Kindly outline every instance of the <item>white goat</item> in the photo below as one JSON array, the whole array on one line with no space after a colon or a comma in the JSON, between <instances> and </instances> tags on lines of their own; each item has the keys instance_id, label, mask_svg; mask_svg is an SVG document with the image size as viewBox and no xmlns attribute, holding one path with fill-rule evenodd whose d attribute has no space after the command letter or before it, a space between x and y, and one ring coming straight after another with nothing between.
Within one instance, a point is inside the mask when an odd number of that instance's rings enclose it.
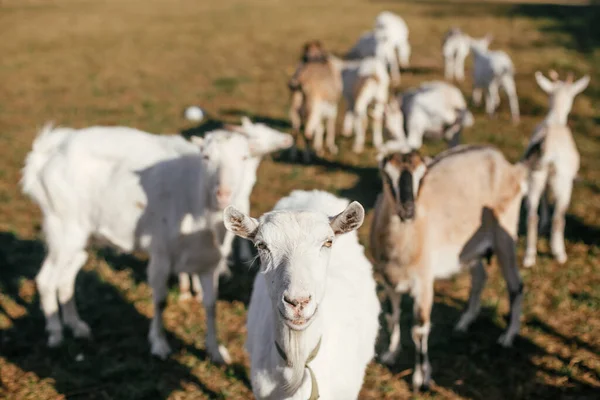
<instances>
[{"instance_id":1,"label":"white goat","mask_svg":"<svg viewBox=\"0 0 600 400\"><path fill-rule=\"evenodd\" d=\"M400 74L398 62L393 43L386 38L385 31L369 31L363 33L359 38L356 44L346 53L345 58L351 60L355 60L370 57L378 58L389 70L389 74L391 78L391 82L396 86L400 84Z\"/></svg>"},{"instance_id":2,"label":"white goat","mask_svg":"<svg viewBox=\"0 0 600 400\"><path fill-rule=\"evenodd\" d=\"M375 147L380 147L383 143L383 115L388 98L390 81L385 64L375 57L368 57L361 60L353 61L344 61L342 68L343 95L347 105L342 132L344 136L351 136L354 131L355 139L353 151L359 153L364 150L365 134L368 107L372 104L373 106L370 114L372 118L373 143Z\"/></svg>"},{"instance_id":3,"label":"white goat","mask_svg":"<svg viewBox=\"0 0 600 400\"><path fill-rule=\"evenodd\" d=\"M405 92L396 98L392 98L386 108L385 114L386 120L386 128L397 141L404 141L411 148L418 149L422 146L423 138L436 139L444 139L452 146L459 144L462 129L473 125L473 117L460 90L449 83L438 81L424 83L418 87Z\"/></svg>"},{"instance_id":4,"label":"white goat","mask_svg":"<svg viewBox=\"0 0 600 400\"><path fill-rule=\"evenodd\" d=\"M385 363L393 363L400 349L400 301L403 293L410 292L414 298L414 311L412 337L416 347L416 363L413 376L413 385L415 390L429 385L431 374L427 346L434 293L434 279L446 278L470 268L472 277L472 286L467 308L456 326L458 331L465 331L478 314L480 307L480 298L487 276L482 259L495 253L507 284L510 301L510 315L508 328L498 341L504 346L510 346L519 330L522 296L522 285L517 264L515 243L521 200L525 191L527 167L524 162L513 166L494 148L478 146L458 146L441 153L427 165L419 153L402 146L402 153L381 154L380 169L383 181L383 192L377 199L371 230L371 246L376 268L381 272L393 311L388 317L388 327L391 334L389 349L382 359Z\"/></svg>"},{"instance_id":5,"label":"white goat","mask_svg":"<svg viewBox=\"0 0 600 400\"><path fill-rule=\"evenodd\" d=\"M374 355L374 346L378 330L378 317L380 310L371 264L365 256L355 231L363 223L364 213L362 206L320 191L293 191L291 195L280 200L273 211L256 220L232 207L226 208L224 219L227 229L242 237L252 240L258 249L261 262L261 272L256 276L248 314L248 332L247 347L251 361L251 378L254 395L259 399L356 399L362 385L366 367Z\"/></svg>"},{"instance_id":6,"label":"white goat","mask_svg":"<svg viewBox=\"0 0 600 400\"><path fill-rule=\"evenodd\" d=\"M527 244L524 260L524 266L529 267L533 266L536 260L538 219L537 212L540 200L548 186L556 200L551 233L551 250L558 262L562 264L567 260L564 241L565 215L570 202L573 183L579 168L580 156L567 123L567 119L573 103L574 97L585 89L589 83L590 79L587 75L574 82L571 74L566 81L559 81L557 72L551 71L550 76L552 80L547 79L539 70L535 75L537 83L549 96L549 103L550 109L545 119L537 127L532 137L525 153L525 158L531 152L536 150L541 151L541 157L538 163L532 165L529 176Z\"/></svg>"},{"instance_id":7,"label":"white goat","mask_svg":"<svg viewBox=\"0 0 600 400\"><path fill-rule=\"evenodd\" d=\"M474 79L473 100L476 105L481 104L482 92L485 91L486 112L492 117L500 103L499 88L503 88L508 97L512 119L514 123L519 123L519 107L518 100L514 78L514 66L509 56L504 51L490 51L488 48L492 38L491 34L481 39L471 39L471 50L474 56L473 79Z\"/></svg>"},{"instance_id":8,"label":"white goat","mask_svg":"<svg viewBox=\"0 0 600 400\"><path fill-rule=\"evenodd\" d=\"M246 161L245 174L242 185L237 196L235 205L245 213L250 213L250 195L255 184L257 171L263 156L270 153L288 148L293 145L293 139L291 135L277 131L262 123L252 123L250 119L246 117L242 117L241 122L241 126L225 125L224 130L243 134L248 138L251 152L251 157ZM202 290L199 276L195 274L191 276L185 273L179 274L180 298L181 301L185 301L193 296L190 291L190 280L198 301L202 300ZM222 273L227 273L227 258L231 254L234 235L226 231L221 250L223 256L221 270ZM206 133L210 134L216 131Z\"/></svg>"},{"instance_id":9,"label":"white goat","mask_svg":"<svg viewBox=\"0 0 600 400\"><path fill-rule=\"evenodd\" d=\"M217 296L218 270L222 257L220 246L225 235L221 217L223 208L236 200L244 188L248 161L251 156L248 139L239 133L215 132L204 139L194 138L192 144L179 137L158 136L123 127L94 127L80 130L46 127L35 141L26 161L22 181L23 191L35 200L42 210L48 253L36 278L49 337L48 346L58 346L63 340L62 327L58 312L57 296L62 309L63 322L79 337L89 336L90 330L77 313L73 295L76 275L87 259L86 244L91 236L104 239L123 251L144 250L149 253L148 278L153 291L155 311L149 334L152 353L164 359L170 352L162 323L162 312L166 304L167 280L170 273L199 273L204 295L203 300L207 315L207 354L216 363L230 362L230 358L226 349L216 343L215 310Z\"/></svg>"},{"instance_id":10,"label":"white goat","mask_svg":"<svg viewBox=\"0 0 600 400\"><path fill-rule=\"evenodd\" d=\"M464 81L464 66L465 60L470 51L471 37L457 28L452 28L445 34L442 47L442 51L444 59L445 69L445 78L449 80L455 79L458 81Z\"/></svg>"},{"instance_id":11,"label":"white goat","mask_svg":"<svg viewBox=\"0 0 600 400\"><path fill-rule=\"evenodd\" d=\"M391 43L397 54L401 67L408 67L411 50L411 47L408 40L409 36L409 30L404 20L400 16L388 11L383 11L375 18L375 31L378 37L386 40Z\"/></svg>"}]
</instances>

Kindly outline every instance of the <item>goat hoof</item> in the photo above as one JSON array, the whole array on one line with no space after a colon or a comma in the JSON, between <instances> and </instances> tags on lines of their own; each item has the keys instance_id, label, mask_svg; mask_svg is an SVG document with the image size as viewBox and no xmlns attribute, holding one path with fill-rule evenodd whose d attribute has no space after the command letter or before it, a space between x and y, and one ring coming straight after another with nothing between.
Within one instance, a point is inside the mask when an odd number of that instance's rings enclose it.
<instances>
[{"instance_id":1,"label":"goat hoof","mask_svg":"<svg viewBox=\"0 0 600 400\"><path fill-rule=\"evenodd\" d=\"M192 294L189 292L182 292L184 293L180 293L178 300L180 302L186 302L192 298Z\"/></svg>"},{"instance_id":2,"label":"goat hoof","mask_svg":"<svg viewBox=\"0 0 600 400\"><path fill-rule=\"evenodd\" d=\"M84 338L86 339L91 337L91 330L89 326L84 322L82 321L78 321L77 323L72 326L71 327L74 337L79 338Z\"/></svg>"},{"instance_id":3,"label":"goat hoof","mask_svg":"<svg viewBox=\"0 0 600 400\"><path fill-rule=\"evenodd\" d=\"M466 333L468 330L469 325L470 321L467 321L463 316L455 326L454 329L455 332L460 333Z\"/></svg>"},{"instance_id":4,"label":"goat hoof","mask_svg":"<svg viewBox=\"0 0 600 400\"><path fill-rule=\"evenodd\" d=\"M227 365L231 364L232 360L230 355L226 347L220 344L216 350L207 350L210 359L214 364L221 365Z\"/></svg>"},{"instance_id":5,"label":"goat hoof","mask_svg":"<svg viewBox=\"0 0 600 400\"><path fill-rule=\"evenodd\" d=\"M505 348L509 348L512 347L513 338L512 336L507 334L508 333L505 333L501 335L498 340L498 344Z\"/></svg>"},{"instance_id":6,"label":"goat hoof","mask_svg":"<svg viewBox=\"0 0 600 400\"><path fill-rule=\"evenodd\" d=\"M399 346L395 351L387 351L381 356L380 360L383 364L388 366L392 366L396 363L397 356L401 350Z\"/></svg>"},{"instance_id":7,"label":"goat hoof","mask_svg":"<svg viewBox=\"0 0 600 400\"><path fill-rule=\"evenodd\" d=\"M161 359L162 360L166 360L170 353L171 353L171 349L167 342L165 338L158 338L151 341L151 354Z\"/></svg>"},{"instance_id":8,"label":"goat hoof","mask_svg":"<svg viewBox=\"0 0 600 400\"><path fill-rule=\"evenodd\" d=\"M559 253L554 255L555 258L559 264L563 264L566 263L567 259L567 255L564 253Z\"/></svg>"},{"instance_id":9,"label":"goat hoof","mask_svg":"<svg viewBox=\"0 0 600 400\"><path fill-rule=\"evenodd\" d=\"M48 338L47 345L50 348L55 348L61 345L63 341L63 338L62 331L58 331L60 332L54 332L50 333Z\"/></svg>"},{"instance_id":10,"label":"goat hoof","mask_svg":"<svg viewBox=\"0 0 600 400\"><path fill-rule=\"evenodd\" d=\"M431 381L431 374L429 370L427 370L424 372L420 369L417 368L413 374L412 380L413 384L413 391L416 392L421 391L425 391L429 390L430 385Z\"/></svg>"},{"instance_id":11,"label":"goat hoof","mask_svg":"<svg viewBox=\"0 0 600 400\"><path fill-rule=\"evenodd\" d=\"M526 255L524 258L523 262L523 266L527 268L530 268L534 266L536 261L536 256L534 255Z\"/></svg>"}]
</instances>

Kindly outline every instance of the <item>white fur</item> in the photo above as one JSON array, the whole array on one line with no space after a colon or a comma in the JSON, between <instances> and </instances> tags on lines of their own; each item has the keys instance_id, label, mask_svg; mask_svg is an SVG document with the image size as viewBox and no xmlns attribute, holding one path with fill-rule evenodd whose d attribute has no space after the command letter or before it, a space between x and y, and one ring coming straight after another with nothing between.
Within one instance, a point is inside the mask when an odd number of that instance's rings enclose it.
<instances>
[{"instance_id":1,"label":"white fur","mask_svg":"<svg viewBox=\"0 0 600 400\"><path fill-rule=\"evenodd\" d=\"M473 77L474 81L473 96L473 100L475 104L480 104L482 91L485 92L486 111L491 117L500 103L499 90L501 88L505 91L508 97L512 118L514 123L519 123L519 109L518 100L514 78L514 66L509 56L504 51L490 51L488 48L491 41L491 35L480 39L471 39L471 48L474 58L474 64Z\"/></svg>"},{"instance_id":2,"label":"white fur","mask_svg":"<svg viewBox=\"0 0 600 400\"><path fill-rule=\"evenodd\" d=\"M411 51L411 47L408 40L409 36L409 30L404 20L400 16L388 11L383 11L375 18L375 30L379 37L384 37L391 43L397 54L401 67L409 67L409 60Z\"/></svg>"},{"instance_id":3,"label":"white fur","mask_svg":"<svg viewBox=\"0 0 600 400\"><path fill-rule=\"evenodd\" d=\"M358 61L345 61L342 68L343 93L347 107L344 122L343 135L350 136L354 131L355 137L355 142L353 150L358 153L363 152L365 139L365 131L368 115L367 116L368 107L372 105L371 118L372 116L373 143L375 147L380 147L383 142L383 116L388 97L390 79L386 70L385 64L375 57L368 57ZM362 82L361 89L357 91L357 86Z\"/></svg>"},{"instance_id":4,"label":"white fur","mask_svg":"<svg viewBox=\"0 0 600 400\"><path fill-rule=\"evenodd\" d=\"M327 218L357 205L348 205L348 201L320 191L295 191L279 201L272 212L264 215L258 221L247 217L247 224L256 231L255 244L263 243L268 250L260 250L261 272L256 277L248 314L248 337L246 346L251 358L251 378L254 395L260 399L307 399L311 391L309 374L304 367L305 360L321 337L321 346L317 356L310 364L316 376L321 400L336 399L356 399L361 388L366 367L374 355L374 345L378 329L378 318L380 307L376 294L371 264L365 256L355 231L336 235L331 248L321 248L323 241L334 236L335 219ZM301 330L291 329L279 314L291 315L282 300L282 294L297 298L302 296L312 299L302 311L302 316L311 319ZM290 368L275 350L275 340L279 343L292 363Z\"/></svg>"},{"instance_id":5,"label":"white fur","mask_svg":"<svg viewBox=\"0 0 600 400\"><path fill-rule=\"evenodd\" d=\"M369 57L374 57L380 60L388 68L392 83L399 86L400 80L400 75L398 61L395 50L394 43L387 40L386 34L386 30L372 31L364 32L359 38L355 45L351 48L345 57L352 59L361 59Z\"/></svg>"},{"instance_id":6,"label":"white fur","mask_svg":"<svg viewBox=\"0 0 600 400\"><path fill-rule=\"evenodd\" d=\"M423 83L419 87L404 92L399 98L400 108L397 103L391 103L386 110L386 127L397 141L405 141L408 146L414 149L418 149L422 146L423 138L444 139L453 144L457 144L459 135L463 127L473 126L473 117L467 107L466 101L459 89L449 83L437 81ZM408 132L405 132L405 125Z\"/></svg>"},{"instance_id":7,"label":"white fur","mask_svg":"<svg viewBox=\"0 0 600 400\"><path fill-rule=\"evenodd\" d=\"M455 79L458 81L464 81L464 62L470 51L471 37L457 28L453 28L447 32L443 42L442 51L444 59L445 69L445 78L449 80Z\"/></svg>"},{"instance_id":8,"label":"white fur","mask_svg":"<svg viewBox=\"0 0 600 400\"><path fill-rule=\"evenodd\" d=\"M537 212L540 201L547 187L552 191L556 202L551 233L551 251L559 263L566 263L567 257L564 242L565 214L570 202L573 183L578 171L580 162L580 156L567 123L568 114L571 110L574 97L585 89L589 82L589 76L585 76L574 82L559 81L556 75L553 81L546 78L540 72L536 72L535 77L538 84L549 96L549 111L545 119L536 128L531 139L527 150L536 145L541 145L541 156L539 162L530 169L528 189L528 221L527 244L523 266L530 267L535 264L537 249L537 239L538 219ZM547 210L542 209L542 216L547 216Z\"/></svg>"},{"instance_id":9,"label":"white fur","mask_svg":"<svg viewBox=\"0 0 600 400\"><path fill-rule=\"evenodd\" d=\"M86 245L91 236L103 239L124 251L145 250L151 255L148 270L149 282L153 289L155 308L166 299L167 280L170 273L189 272L200 273L204 294L204 304L207 310L207 353L216 362L227 362L229 358L226 350L217 345L214 313L217 291L218 266L223 258L219 244L225 235L220 213L225 204L235 203L240 196L246 196L244 182L252 168L249 139L245 135L228 132L215 132L191 143L178 136L159 136L124 127L93 127L79 130L46 127L42 130L27 158L22 181L23 191L35 200L42 209L48 254L36 279L49 335L48 345L59 345L62 340L62 328L58 313L58 302L62 307L63 323L71 328L77 336L89 336L90 330L77 313L73 297L75 277L87 258ZM149 335L153 354L165 358L170 351L162 325L160 308L156 308ZM229 198L215 196L219 188L227 188Z\"/></svg>"}]
</instances>

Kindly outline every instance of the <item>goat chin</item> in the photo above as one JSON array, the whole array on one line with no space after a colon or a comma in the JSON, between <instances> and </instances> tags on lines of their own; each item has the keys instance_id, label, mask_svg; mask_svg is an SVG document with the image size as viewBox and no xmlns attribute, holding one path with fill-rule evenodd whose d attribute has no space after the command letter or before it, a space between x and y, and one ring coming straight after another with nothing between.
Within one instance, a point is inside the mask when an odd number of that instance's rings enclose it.
<instances>
[{"instance_id":1,"label":"goat chin","mask_svg":"<svg viewBox=\"0 0 600 400\"><path fill-rule=\"evenodd\" d=\"M289 395L291 395L299 389L303 381L304 376L305 364L310 350L306 349L306 346L304 342L305 335L304 331L293 330L288 327L281 320L282 337L283 339L280 345L287 358L287 365L291 370L291 375L289 379L283 387L284 392Z\"/></svg>"}]
</instances>

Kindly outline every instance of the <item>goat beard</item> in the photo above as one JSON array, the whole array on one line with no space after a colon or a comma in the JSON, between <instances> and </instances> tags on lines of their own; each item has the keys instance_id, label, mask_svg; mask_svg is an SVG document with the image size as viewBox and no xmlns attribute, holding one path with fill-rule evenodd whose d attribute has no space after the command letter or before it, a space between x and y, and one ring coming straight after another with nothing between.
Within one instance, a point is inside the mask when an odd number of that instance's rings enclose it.
<instances>
[{"instance_id":1,"label":"goat beard","mask_svg":"<svg viewBox=\"0 0 600 400\"><path fill-rule=\"evenodd\" d=\"M286 365L293 370L290 379L283 385L283 389L286 394L291 395L297 391L303 382L305 366L310 350L306 348L305 337L305 332L293 330L286 326L282 327L282 343L280 343L281 349L285 352L287 359Z\"/></svg>"}]
</instances>

